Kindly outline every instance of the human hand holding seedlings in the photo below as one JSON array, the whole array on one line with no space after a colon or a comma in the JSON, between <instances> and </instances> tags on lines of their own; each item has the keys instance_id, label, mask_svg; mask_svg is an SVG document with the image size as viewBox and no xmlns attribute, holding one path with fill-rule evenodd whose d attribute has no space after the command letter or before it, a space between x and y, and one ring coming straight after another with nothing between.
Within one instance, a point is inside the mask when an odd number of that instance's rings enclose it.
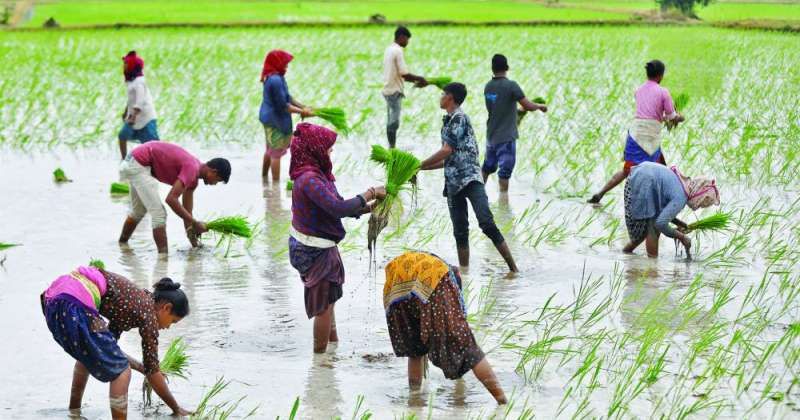
<instances>
[{"instance_id":1,"label":"human hand holding seedlings","mask_svg":"<svg viewBox=\"0 0 800 420\"><path fill-rule=\"evenodd\" d=\"M148 375L147 374L146 379L152 388L167 406L173 411L172 416L187 416L191 414L191 412L182 408L177 402L168 387L165 376L159 371L156 372Z\"/></svg>"},{"instance_id":2,"label":"human hand holding seedlings","mask_svg":"<svg viewBox=\"0 0 800 420\"><path fill-rule=\"evenodd\" d=\"M692 259L691 254L691 241L688 237L688 236L680 232L676 232L676 239L679 240L684 247L686 252L687 258L687 259L691 260Z\"/></svg>"},{"instance_id":3,"label":"human hand holding seedlings","mask_svg":"<svg viewBox=\"0 0 800 420\"><path fill-rule=\"evenodd\" d=\"M314 112L312 108L310 107L305 107L303 108L302 108L300 113L302 118L308 118L314 116Z\"/></svg>"}]
</instances>

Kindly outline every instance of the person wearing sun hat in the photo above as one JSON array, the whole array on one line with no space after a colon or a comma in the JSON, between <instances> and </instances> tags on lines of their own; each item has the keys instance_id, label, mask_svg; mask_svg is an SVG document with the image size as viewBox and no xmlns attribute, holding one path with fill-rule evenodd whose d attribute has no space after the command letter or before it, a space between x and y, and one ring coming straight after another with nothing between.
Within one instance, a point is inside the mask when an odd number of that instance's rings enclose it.
<instances>
[{"instance_id":1,"label":"person wearing sun hat","mask_svg":"<svg viewBox=\"0 0 800 420\"><path fill-rule=\"evenodd\" d=\"M645 241L647 255L654 258L658 256L658 241L660 234L681 241L690 259L691 241L683 231L688 225L676 217L687 204L693 210L720 204L719 193L715 180L700 176L692 178L685 176L674 165L670 168L654 162L644 162L631 168L631 173L626 183L624 195L625 220L630 240L623 250L627 253L632 253L641 243ZM669 223L675 224L680 229L673 229Z\"/></svg>"},{"instance_id":2,"label":"person wearing sun hat","mask_svg":"<svg viewBox=\"0 0 800 420\"><path fill-rule=\"evenodd\" d=\"M123 117L123 125L118 134L119 146L122 160L127 156L127 142L133 140L143 143L160 139L157 128L156 114L152 98L143 75L144 61L135 51L131 51L123 57L123 73L125 80L128 100Z\"/></svg>"}]
</instances>

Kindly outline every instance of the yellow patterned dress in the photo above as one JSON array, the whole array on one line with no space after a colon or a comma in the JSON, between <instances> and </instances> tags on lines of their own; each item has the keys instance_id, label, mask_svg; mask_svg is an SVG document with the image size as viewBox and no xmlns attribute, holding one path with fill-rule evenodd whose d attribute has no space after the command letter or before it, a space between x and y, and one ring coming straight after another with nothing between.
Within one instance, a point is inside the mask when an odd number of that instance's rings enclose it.
<instances>
[{"instance_id":1,"label":"yellow patterned dress","mask_svg":"<svg viewBox=\"0 0 800 420\"><path fill-rule=\"evenodd\" d=\"M388 263L385 269L386 275L383 296L388 328L395 355L399 357L419 357L427 355L433 364L441 369L448 379L460 378L484 358L484 354L477 344L466 319L465 307L461 292L461 280L458 270L434 255L422 252L406 252Z\"/></svg>"}]
</instances>

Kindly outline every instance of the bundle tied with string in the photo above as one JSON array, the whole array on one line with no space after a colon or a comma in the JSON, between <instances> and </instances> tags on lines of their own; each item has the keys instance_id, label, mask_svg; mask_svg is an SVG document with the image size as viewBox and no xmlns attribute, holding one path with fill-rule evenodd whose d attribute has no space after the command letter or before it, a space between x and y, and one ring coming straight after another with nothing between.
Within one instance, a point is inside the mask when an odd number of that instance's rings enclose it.
<instances>
[{"instance_id":1,"label":"bundle tied with string","mask_svg":"<svg viewBox=\"0 0 800 420\"><path fill-rule=\"evenodd\" d=\"M398 218L402 213L402 201L398 199L399 192L407 188L407 184L411 184L412 195L416 195L416 182L415 175L419 170L421 162L411 153L394 148L388 149L378 145L373 145L370 159L384 166L387 178L386 183L386 197L372 210L368 224L368 247L371 254L374 250L377 238L380 233L388 224L390 218Z\"/></svg>"}]
</instances>

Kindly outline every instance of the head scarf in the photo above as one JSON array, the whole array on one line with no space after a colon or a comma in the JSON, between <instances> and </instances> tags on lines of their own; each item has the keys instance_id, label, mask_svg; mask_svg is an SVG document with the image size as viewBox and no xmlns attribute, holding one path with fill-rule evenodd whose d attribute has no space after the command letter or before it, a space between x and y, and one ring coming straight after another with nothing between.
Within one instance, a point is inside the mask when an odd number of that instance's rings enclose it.
<instances>
[{"instance_id":1,"label":"head scarf","mask_svg":"<svg viewBox=\"0 0 800 420\"><path fill-rule=\"evenodd\" d=\"M710 179L706 177L700 176L693 178L686 177L678 170L676 166L672 166L672 171L676 174L682 185L687 198L687 205L693 210L720 204L719 193L714 179Z\"/></svg>"},{"instance_id":2,"label":"head scarf","mask_svg":"<svg viewBox=\"0 0 800 420\"><path fill-rule=\"evenodd\" d=\"M293 57L290 53L282 50L271 50L266 56L264 62L260 79L261 82L265 81L269 76L274 74L285 75L289 63L292 61Z\"/></svg>"},{"instance_id":3,"label":"head scarf","mask_svg":"<svg viewBox=\"0 0 800 420\"><path fill-rule=\"evenodd\" d=\"M136 51L130 51L126 56L122 58L124 65L124 76L126 81L133 81L136 77L143 76L143 71L144 63L142 59L137 55Z\"/></svg>"},{"instance_id":4,"label":"head scarf","mask_svg":"<svg viewBox=\"0 0 800 420\"><path fill-rule=\"evenodd\" d=\"M324 127L304 122L297 125L290 146L291 153L290 170L290 178L294 180L304 173L310 171L315 171L320 173L331 181L335 181L335 177L332 173L332 164L328 151L334 144L337 138L336 132Z\"/></svg>"}]
</instances>

